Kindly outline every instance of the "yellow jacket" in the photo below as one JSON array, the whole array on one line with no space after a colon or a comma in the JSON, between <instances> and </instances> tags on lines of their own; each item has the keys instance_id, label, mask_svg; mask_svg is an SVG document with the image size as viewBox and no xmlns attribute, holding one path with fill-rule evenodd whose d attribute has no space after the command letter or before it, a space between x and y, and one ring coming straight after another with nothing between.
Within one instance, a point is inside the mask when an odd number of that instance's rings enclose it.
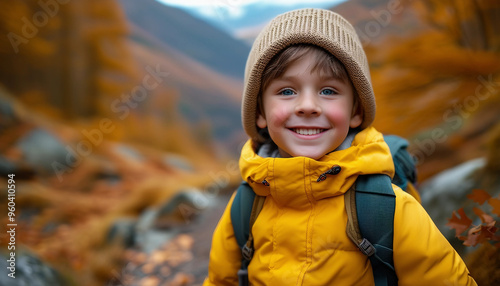
<instances>
[{"instance_id":1,"label":"yellow jacket","mask_svg":"<svg viewBox=\"0 0 500 286\"><path fill-rule=\"evenodd\" d=\"M347 216L344 205L344 194L355 181L358 175L380 173L392 176L394 172L393 162L388 148L379 132L370 127L357 134L350 148L333 152L317 160L304 157L284 158L262 158L255 153L249 140L243 148L240 160L241 175L251 186L256 194L267 197L264 206L253 227L255 253L249 267L250 285L374 285L372 270L368 259L346 235ZM400 285L476 285L463 261L439 231L421 205L411 196L395 186L396 206L394 222L394 264ZM230 215L231 199L213 235L209 266L209 274L203 285L238 285L237 273L241 263L241 251L235 240ZM327 176L326 180L317 182L319 176L336 164L341 166L340 174ZM263 179L268 182L269 186L262 184Z\"/></svg>"}]
</instances>

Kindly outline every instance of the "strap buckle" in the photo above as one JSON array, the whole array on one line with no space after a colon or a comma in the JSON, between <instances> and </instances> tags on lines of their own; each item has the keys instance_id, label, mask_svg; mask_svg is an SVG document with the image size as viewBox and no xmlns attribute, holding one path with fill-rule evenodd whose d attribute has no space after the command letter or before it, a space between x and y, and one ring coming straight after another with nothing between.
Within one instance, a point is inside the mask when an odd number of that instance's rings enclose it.
<instances>
[{"instance_id":1,"label":"strap buckle","mask_svg":"<svg viewBox=\"0 0 500 286\"><path fill-rule=\"evenodd\" d=\"M242 248L242 256L244 260L250 261L252 259L254 250L252 247L249 247L245 244Z\"/></svg>"},{"instance_id":2,"label":"strap buckle","mask_svg":"<svg viewBox=\"0 0 500 286\"><path fill-rule=\"evenodd\" d=\"M376 249L366 238L362 238L364 239L359 243L358 247L362 253L363 253L369 257L375 254L376 253Z\"/></svg>"}]
</instances>

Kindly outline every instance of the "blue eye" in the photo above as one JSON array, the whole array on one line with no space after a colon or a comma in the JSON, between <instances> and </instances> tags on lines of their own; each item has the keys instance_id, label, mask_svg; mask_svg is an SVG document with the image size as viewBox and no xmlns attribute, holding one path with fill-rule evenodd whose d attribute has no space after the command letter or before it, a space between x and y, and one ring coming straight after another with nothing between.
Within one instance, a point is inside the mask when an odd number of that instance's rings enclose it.
<instances>
[{"instance_id":1,"label":"blue eye","mask_svg":"<svg viewBox=\"0 0 500 286\"><path fill-rule=\"evenodd\" d=\"M320 94L325 95L333 95L337 93L332 89L324 89L322 90L321 90Z\"/></svg>"},{"instance_id":2,"label":"blue eye","mask_svg":"<svg viewBox=\"0 0 500 286\"><path fill-rule=\"evenodd\" d=\"M291 95L294 95L294 91L291 89L284 89L282 90L277 94L289 96Z\"/></svg>"}]
</instances>

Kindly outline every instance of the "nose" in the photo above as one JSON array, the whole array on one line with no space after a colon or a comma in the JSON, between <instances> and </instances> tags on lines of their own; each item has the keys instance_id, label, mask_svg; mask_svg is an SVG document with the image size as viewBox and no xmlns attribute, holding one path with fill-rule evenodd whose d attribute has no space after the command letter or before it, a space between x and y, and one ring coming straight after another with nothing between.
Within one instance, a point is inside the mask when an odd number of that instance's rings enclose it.
<instances>
[{"instance_id":1,"label":"nose","mask_svg":"<svg viewBox=\"0 0 500 286\"><path fill-rule=\"evenodd\" d=\"M298 97L298 101L295 110L296 115L303 116L317 116L321 114L321 108L319 103L315 95L311 93L305 93Z\"/></svg>"}]
</instances>

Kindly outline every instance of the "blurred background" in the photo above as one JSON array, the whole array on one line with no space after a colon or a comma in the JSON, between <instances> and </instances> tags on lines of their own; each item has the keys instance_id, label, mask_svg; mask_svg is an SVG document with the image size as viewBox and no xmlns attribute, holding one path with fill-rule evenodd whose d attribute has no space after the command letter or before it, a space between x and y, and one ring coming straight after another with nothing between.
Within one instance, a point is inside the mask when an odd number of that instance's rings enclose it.
<instances>
[{"instance_id":1,"label":"blurred background","mask_svg":"<svg viewBox=\"0 0 500 286\"><path fill-rule=\"evenodd\" d=\"M489 243L466 248L446 224L454 211L462 207L470 212L475 205L466 195L479 188L494 197L500 194L500 3L495 0L420 0L279 1L223 0L214 1L96 0L23 0L0 3L0 200L2 205L0 247L1 285L200 285L206 275L211 234L231 193L239 182L238 155L246 137L241 127L240 106L245 62L253 40L265 24L276 15L296 8L317 7L334 10L344 16L355 26L369 59L377 102L377 116L374 124L380 131L405 137L410 143L410 150L417 160L419 187L423 204L440 229L466 261L479 285L498 285L500 279L499 250ZM15 174L15 237L16 279L9 278L9 243L7 206L9 174Z\"/></svg>"}]
</instances>

